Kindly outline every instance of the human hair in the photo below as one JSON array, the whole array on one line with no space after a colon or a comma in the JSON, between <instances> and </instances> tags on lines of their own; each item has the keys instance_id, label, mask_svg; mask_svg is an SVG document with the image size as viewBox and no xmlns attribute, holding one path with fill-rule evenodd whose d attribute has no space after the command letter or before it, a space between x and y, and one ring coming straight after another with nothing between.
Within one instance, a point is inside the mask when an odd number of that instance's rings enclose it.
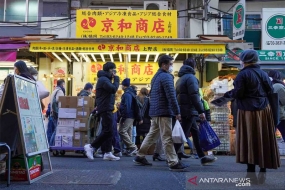
<instances>
[{"instance_id":1,"label":"human hair","mask_svg":"<svg viewBox=\"0 0 285 190\"><path fill-rule=\"evenodd\" d=\"M65 83L64 79L61 79L57 81L57 86L62 86L63 83Z\"/></svg>"},{"instance_id":2,"label":"human hair","mask_svg":"<svg viewBox=\"0 0 285 190\"><path fill-rule=\"evenodd\" d=\"M279 80L283 80L283 78L280 71L275 70L271 70L268 72L268 76L272 78L272 79Z\"/></svg>"},{"instance_id":3,"label":"human hair","mask_svg":"<svg viewBox=\"0 0 285 190\"><path fill-rule=\"evenodd\" d=\"M163 64L169 64L170 61L174 60L174 58L168 55L162 55L159 59L158 63L159 67L162 67Z\"/></svg>"},{"instance_id":4,"label":"human hair","mask_svg":"<svg viewBox=\"0 0 285 190\"><path fill-rule=\"evenodd\" d=\"M148 95L148 91L147 88L141 88L141 89L138 96L139 101L143 104L144 102L144 98Z\"/></svg>"},{"instance_id":5,"label":"human hair","mask_svg":"<svg viewBox=\"0 0 285 190\"><path fill-rule=\"evenodd\" d=\"M195 59L191 58L189 58L183 61L183 65L187 65L193 68L194 70L196 66L196 62Z\"/></svg>"},{"instance_id":6,"label":"human hair","mask_svg":"<svg viewBox=\"0 0 285 190\"><path fill-rule=\"evenodd\" d=\"M20 76L26 77L25 76L31 79L31 80L35 80L33 76L31 75L29 70L25 62L23 61L17 61L14 65L18 70L20 74Z\"/></svg>"},{"instance_id":7,"label":"human hair","mask_svg":"<svg viewBox=\"0 0 285 190\"><path fill-rule=\"evenodd\" d=\"M111 69L115 69L116 67L115 63L111 62L106 62L103 66L103 70L105 71L109 71Z\"/></svg>"}]
</instances>

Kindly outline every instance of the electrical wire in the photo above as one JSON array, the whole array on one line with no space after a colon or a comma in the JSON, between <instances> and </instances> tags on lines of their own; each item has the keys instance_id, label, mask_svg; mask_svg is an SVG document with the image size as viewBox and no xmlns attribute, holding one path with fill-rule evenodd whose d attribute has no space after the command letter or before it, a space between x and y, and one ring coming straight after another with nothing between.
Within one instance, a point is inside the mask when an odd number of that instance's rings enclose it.
<instances>
[{"instance_id":1,"label":"electrical wire","mask_svg":"<svg viewBox=\"0 0 285 190\"><path fill-rule=\"evenodd\" d=\"M0 21L0 23L5 24L16 24L31 23L40 23L49 22L60 21L67 20L76 19L76 17L72 17L70 18L66 18L51 20L39 21L35 21L21 22L12 22Z\"/></svg>"}]
</instances>

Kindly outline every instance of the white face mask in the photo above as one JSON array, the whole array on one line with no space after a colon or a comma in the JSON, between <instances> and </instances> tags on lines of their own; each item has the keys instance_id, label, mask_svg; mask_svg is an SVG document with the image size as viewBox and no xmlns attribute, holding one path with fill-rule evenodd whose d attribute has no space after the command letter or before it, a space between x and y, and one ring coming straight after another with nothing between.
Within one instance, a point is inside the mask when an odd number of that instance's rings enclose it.
<instances>
[{"instance_id":1,"label":"white face mask","mask_svg":"<svg viewBox=\"0 0 285 190\"><path fill-rule=\"evenodd\" d=\"M37 80L38 76L37 75L33 75L34 79Z\"/></svg>"},{"instance_id":2,"label":"white face mask","mask_svg":"<svg viewBox=\"0 0 285 190\"><path fill-rule=\"evenodd\" d=\"M240 69L243 69L244 67L244 62L240 61Z\"/></svg>"},{"instance_id":3,"label":"white face mask","mask_svg":"<svg viewBox=\"0 0 285 190\"><path fill-rule=\"evenodd\" d=\"M171 73L172 73L174 68L172 67L174 66L170 66L168 72Z\"/></svg>"}]
</instances>

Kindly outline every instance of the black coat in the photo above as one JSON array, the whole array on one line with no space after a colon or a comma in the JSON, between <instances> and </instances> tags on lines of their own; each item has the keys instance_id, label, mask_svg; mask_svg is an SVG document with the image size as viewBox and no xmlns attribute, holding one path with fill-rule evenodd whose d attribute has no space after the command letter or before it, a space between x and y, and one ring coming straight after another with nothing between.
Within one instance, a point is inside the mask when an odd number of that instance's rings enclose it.
<instances>
[{"instance_id":1,"label":"black coat","mask_svg":"<svg viewBox=\"0 0 285 190\"><path fill-rule=\"evenodd\" d=\"M151 117L149 115L149 107L148 107L145 112L143 116L143 123L140 125L136 126L136 128L137 136L141 136L144 135L149 132L151 124ZM144 100L144 102L140 101L143 106L149 106L144 104L148 104L147 97L145 97Z\"/></svg>"},{"instance_id":2,"label":"black coat","mask_svg":"<svg viewBox=\"0 0 285 190\"><path fill-rule=\"evenodd\" d=\"M114 77L114 81L112 84L112 78L110 73L105 71L102 71L102 70L97 73L98 79L96 86L96 100L95 105L97 106L97 110L99 114L103 112L112 111L114 110L115 97L115 93L117 92L119 85L119 77L117 76Z\"/></svg>"},{"instance_id":3,"label":"black coat","mask_svg":"<svg viewBox=\"0 0 285 190\"><path fill-rule=\"evenodd\" d=\"M193 116L200 114L204 112L204 108L201 99L199 92L199 82L197 78L195 76L195 72L193 68L189 66L185 65L183 65L180 70L178 74L179 78L180 77L176 83L176 91L178 103L180 107L181 115L182 117Z\"/></svg>"},{"instance_id":4,"label":"black coat","mask_svg":"<svg viewBox=\"0 0 285 190\"><path fill-rule=\"evenodd\" d=\"M272 82L266 73L259 68L261 67L257 64L253 64L246 67L240 71L236 78L234 82L234 89L225 93L224 97L230 98L234 98L236 99L237 107L238 109L248 111L255 111L262 110L266 108L269 102L267 98L267 94L273 92ZM252 69L256 70L261 78L262 84L260 84L259 79L256 74Z\"/></svg>"}]
</instances>

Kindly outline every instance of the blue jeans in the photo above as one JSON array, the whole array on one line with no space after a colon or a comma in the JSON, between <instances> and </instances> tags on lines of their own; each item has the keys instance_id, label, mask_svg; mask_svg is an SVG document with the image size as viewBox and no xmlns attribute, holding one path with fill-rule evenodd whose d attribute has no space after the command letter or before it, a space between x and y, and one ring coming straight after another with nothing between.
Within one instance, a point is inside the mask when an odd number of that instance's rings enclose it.
<instances>
[{"instance_id":1,"label":"blue jeans","mask_svg":"<svg viewBox=\"0 0 285 190\"><path fill-rule=\"evenodd\" d=\"M186 138L187 142L188 145L190 149L193 149L193 145L191 140L188 138Z\"/></svg>"},{"instance_id":2,"label":"blue jeans","mask_svg":"<svg viewBox=\"0 0 285 190\"><path fill-rule=\"evenodd\" d=\"M47 136L48 141L50 146L53 146L54 145L54 141L56 133L56 128L58 119L56 119L51 116L50 115L48 123Z\"/></svg>"},{"instance_id":3,"label":"blue jeans","mask_svg":"<svg viewBox=\"0 0 285 190\"><path fill-rule=\"evenodd\" d=\"M137 134L136 131L136 126L133 126L132 131L132 142L135 143Z\"/></svg>"}]
</instances>

